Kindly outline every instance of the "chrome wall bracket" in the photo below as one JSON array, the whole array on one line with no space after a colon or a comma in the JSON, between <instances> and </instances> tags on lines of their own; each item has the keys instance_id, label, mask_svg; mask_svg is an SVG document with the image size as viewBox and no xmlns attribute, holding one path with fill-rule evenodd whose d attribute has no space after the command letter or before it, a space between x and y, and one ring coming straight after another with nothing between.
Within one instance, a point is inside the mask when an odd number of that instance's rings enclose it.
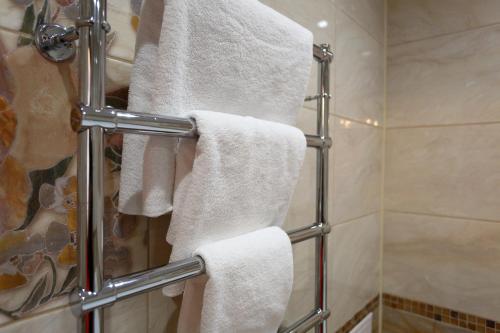
<instances>
[{"instance_id":1,"label":"chrome wall bracket","mask_svg":"<svg viewBox=\"0 0 500 333\"><path fill-rule=\"evenodd\" d=\"M78 33L76 28L72 27L67 27L57 24L40 24L35 31L35 45L39 51L46 59L57 63L71 60L75 56L76 50L74 41L78 39Z\"/></svg>"},{"instance_id":2,"label":"chrome wall bracket","mask_svg":"<svg viewBox=\"0 0 500 333\"><path fill-rule=\"evenodd\" d=\"M84 19L77 19L75 27L66 27L62 25L53 23L49 24L44 23L37 26L35 33L35 45L39 51L47 60L58 63L72 60L76 53L75 41L79 39L78 28L83 27L91 27L94 23L94 19L91 17ZM102 24L102 29L108 34L111 30L111 25L105 21Z\"/></svg>"}]
</instances>

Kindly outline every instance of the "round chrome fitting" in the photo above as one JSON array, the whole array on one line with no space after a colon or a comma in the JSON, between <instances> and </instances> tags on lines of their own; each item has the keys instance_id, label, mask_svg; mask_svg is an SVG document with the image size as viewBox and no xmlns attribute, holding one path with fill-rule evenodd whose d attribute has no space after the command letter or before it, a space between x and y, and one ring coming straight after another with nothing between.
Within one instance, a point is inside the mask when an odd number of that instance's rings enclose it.
<instances>
[{"instance_id":1,"label":"round chrome fitting","mask_svg":"<svg viewBox=\"0 0 500 333\"><path fill-rule=\"evenodd\" d=\"M62 62L70 60L75 56L76 50L74 40L78 38L78 35L74 27L67 28L58 24L42 24L35 30L35 44L40 53L47 59L54 62Z\"/></svg>"}]
</instances>

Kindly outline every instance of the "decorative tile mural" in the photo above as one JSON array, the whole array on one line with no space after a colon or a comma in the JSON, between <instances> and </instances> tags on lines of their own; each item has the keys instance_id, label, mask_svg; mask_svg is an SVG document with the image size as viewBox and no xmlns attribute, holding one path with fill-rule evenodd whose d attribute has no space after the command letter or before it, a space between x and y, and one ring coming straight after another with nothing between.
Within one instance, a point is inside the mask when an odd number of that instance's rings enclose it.
<instances>
[{"instance_id":1,"label":"decorative tile mural","mask_svg":"<svg viewBox=\"0 0 500 333\"><path fill-rule=\"evenodd\" d=\"M76 148L77 136L70 128L70 111L77 99L77 73L75 63L55 64L46 61L32 45L34 26L42 20L70 24L78 16L78 4L76 0L1 0L0 67L0 323L20 317L29 312L66 303L66 296L76 284L76 192L77 188L76 167ZM132 248L138 242L128 242L139 232L146 232L145 228L139 228L135 217L122 215L117 212L118 184L120 170L122 137L118 134L107 137L105 175L106 182L105 215L105 273L107 277L123 274L130 271L132 266ZM122 88L108 93L108 104L118 107L126 107L128 82L123 82ZM109 37L111 50L117 43L118 49L117 54L126 58L130 56L118 42L116 32L112 32ZM137 17L128 14L128 30L133 31L137 24ZM133 41L127 40L129 50L133 50Z\"/></svg>"}]
</instances>

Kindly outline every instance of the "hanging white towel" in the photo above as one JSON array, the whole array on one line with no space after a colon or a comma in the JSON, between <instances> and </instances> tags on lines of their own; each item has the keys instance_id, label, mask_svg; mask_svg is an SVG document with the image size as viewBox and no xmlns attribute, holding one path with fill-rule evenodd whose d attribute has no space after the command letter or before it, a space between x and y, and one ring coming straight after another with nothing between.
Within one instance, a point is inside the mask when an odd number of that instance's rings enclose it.
<instances>
[{"instance_id":1,"label":"hanging white towel","mask_svg":"<svg viewBox=\"0 0 500 333\"><path fill-rule=\"evenodd\" d=\"M229 238L270 226L281 226L284 221L303 161L306 145L304 134L296 128L288 125L247 117L208 111L195 111L189 114L196 120L199 133L198 141L186 139L182 141L178 155L180 168L178 173L173 212L166 240L172 245L171 262L191 257L194 251L201 246L212 242ZM171 297L183 292L181 284L165 288L164 292Z\"/></svg>"},{"instance_id":2,"label":"hanging white towel","mask_svg":"<svg viewBox=\"0 0 500 333\"><path fill-rule=\"evenodd\" d=\"M299 25L256 0L167 0L147 0L143 6L138 33L135 64L132 72L129 105L130 111L156 113L166 115L177 115L193 110L212 110L220 112L251 116L287 124L293 124L304 97L312 60L312 34ZM172 138L125 135L119 203L119 210L125 213L152 216L158 216L171 210L175 168L174 157L177 140Z\"/></svg>"},{"instance_id":3,"label":"hanging white towel","mask_svg":"<svg viewBox=\"0 0 500 333\"><path fill-rule=\"evenodd\" d=\"M223 332L240 333L276 333L283 319L292 289L293 279L293 261L291 244L287 234L277 227L271 227L233 238L212 243L200 247L194 252L205 260L206 276L187 282L180 314L178 328L178 333L219 333Z\"/></svg>"}]
</instances>

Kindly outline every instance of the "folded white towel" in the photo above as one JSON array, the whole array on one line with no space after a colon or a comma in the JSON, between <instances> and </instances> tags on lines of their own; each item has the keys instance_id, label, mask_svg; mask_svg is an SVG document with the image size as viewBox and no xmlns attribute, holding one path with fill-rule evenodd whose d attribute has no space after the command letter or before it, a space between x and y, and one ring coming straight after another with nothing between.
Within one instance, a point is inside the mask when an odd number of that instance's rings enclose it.
<instances>
[{"instance_id":1,"label":"folded white towel","mask_svg":"<svg viewBox=\"0 0 500 333\"><path fill-rule=\"evenodd\" d=\"M199 247L195 253L204 259L206 266L206 276L187 282L180 314L178 329L178 333L219 333L223 332L240 333L275 333L283 319L292 289L293 277L293 261L291 244L287 234L277 227L271 227L229 239L216 242Z\"/></svg>"},{"instance_id":2,"label":"folded white towel","mask_svg":"<svg viewBox=\"0 0 500 333\"><path fill-rule=\"evenodd\" d=\"M193 110L206 110L252 116L263 119L289 124L293 124L304 97L312 60L312 33L256 0L169 0L164 2L160 0L147 0L143 6L137 40L136 59L131 79L129 110L174 115ZM124 144L119 210L125 213L156 216L172 210L172 195L175 169L174 158L176 140L163 137L142 137L126 134Z\"/></svg>"},{"instance_id":3,"label":"folded white towel","mask_svg":"<svg viewBox=\"0 0 500 333\"><path fill-rule=\"evenodd\" d=\"M196 121L199 133L198 141L186 139L182 141L178 155L182 173L178 174L172 217L166 240L173 245L170 262L191 257L194 250L203 245L216 241L229 238L270 226L281 226L285 218L291 197L298 178L306 147L305 137L301 131L291 126L253 118L208 111L195 111L190 114ZM173 296L182 292L182 284L164 288L166 295Z\"/></svg>"}]
</instances>

